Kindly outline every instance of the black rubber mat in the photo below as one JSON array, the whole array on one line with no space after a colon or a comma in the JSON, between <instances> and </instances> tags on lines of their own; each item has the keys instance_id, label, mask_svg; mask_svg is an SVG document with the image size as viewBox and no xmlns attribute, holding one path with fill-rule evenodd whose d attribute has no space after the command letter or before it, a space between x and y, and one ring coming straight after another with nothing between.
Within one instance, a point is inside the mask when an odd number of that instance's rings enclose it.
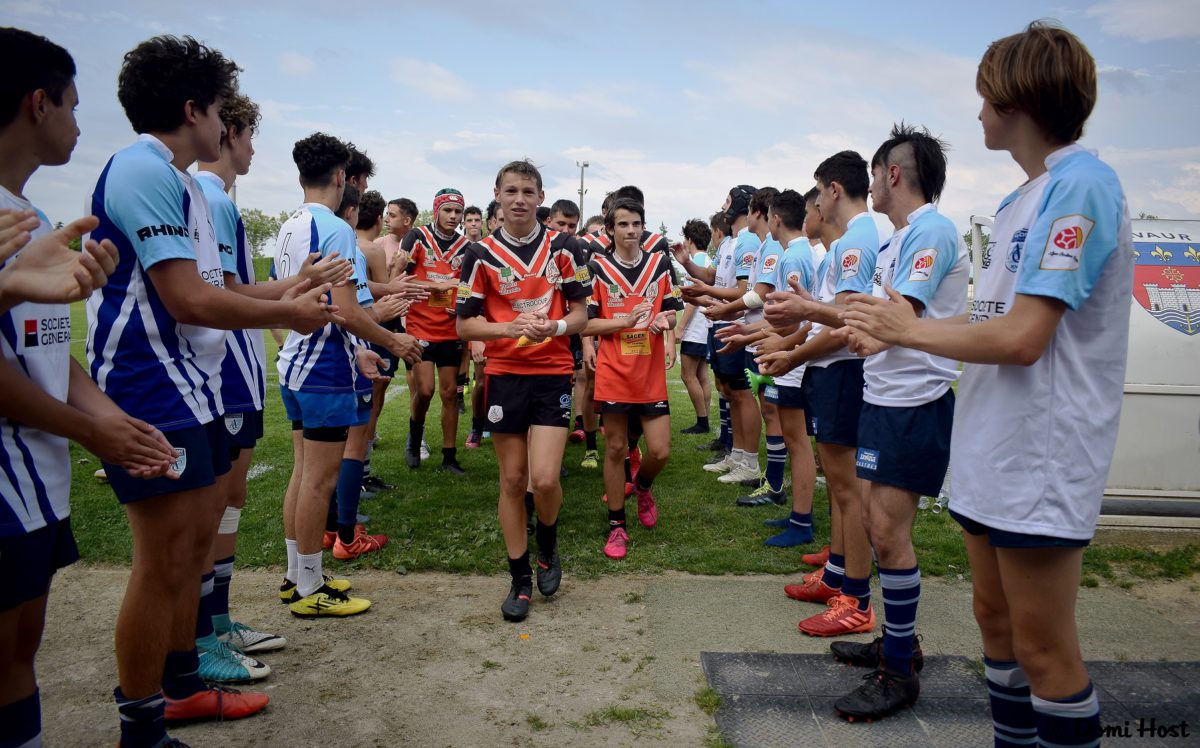
<instances>
[{"instance_id":1,"label":"black rubber mat","mask_svg":"<svg viewBox=\"0 0 1200 748\"><path fill-rule=\"evenodd\" d=\"M832 702L854 689L869 670L839 664L824 654L704 653L700 656L708 683L723 699L715 719L726 740L736 746L755 747L829 746L838 748L931 746L950 748L992 745L992 726L981 662L956 656L928 656L921 677L921 697L915 706L877 723L849 723L837 716ZM1105 745L1165 747L1200 746L1200 662L1092 662L1088 668L1101 700L1102 720L1107 732Z\"/></svg>"}]
</instances>

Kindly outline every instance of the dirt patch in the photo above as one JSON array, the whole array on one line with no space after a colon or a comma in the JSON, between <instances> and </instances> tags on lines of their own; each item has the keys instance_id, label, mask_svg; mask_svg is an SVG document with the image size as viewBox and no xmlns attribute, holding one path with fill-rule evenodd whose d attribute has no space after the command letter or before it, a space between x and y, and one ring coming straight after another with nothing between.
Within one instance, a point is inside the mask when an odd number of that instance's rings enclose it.
<instances>
[{"instance_id":1,"label":"dirt patch","mask_svg":"<svg viewBox=\"0 0 1200 748\"><path fill-rule=\"evenodd\" d=\"M558 595L547 601L536 594L530 619L519 625L502 621L498 606L507 590L507 579L434 574L354 573L355 590L375 603L367 614L342 620L305 621L292 617L275 596L279 573L240 571L234 577L232 607L238 620L288 637L287 649L262 656L274 673L257 687L272 695L267 712L242 722L183 726L171 734L193 745L381 746L386 745L454 746L631 745L651 737L670 745L699 745L714 722L690 700L701 682L673 695L653 689L658 669L673 666L654 657L644 603L647 578L623 576L581 581L566 578ZM51 593L46 634L38 661L47 746L116 744L119 729L111 692L116 680L111 634L127 576L126 571L73 566L58 575Z\"/></svg>"}]
</instances>

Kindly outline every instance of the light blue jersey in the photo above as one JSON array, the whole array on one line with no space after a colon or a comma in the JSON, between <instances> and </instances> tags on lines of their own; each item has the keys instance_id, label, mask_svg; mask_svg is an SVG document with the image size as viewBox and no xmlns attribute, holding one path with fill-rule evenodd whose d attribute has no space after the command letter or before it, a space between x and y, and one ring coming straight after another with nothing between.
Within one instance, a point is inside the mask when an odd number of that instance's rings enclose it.
<instances>
[{"instance_id":1,"label":"light blue jersey","mask_svg":"<svg viewBox=\"0 0 1200 748\"><path fill-rule=\"evenodd\" d=\"M0 537L9 537L34 531L68 517L71 470L67 439L0 417ZM23 302L0 315L0 354L54 399L66 402L68 393L70 364L71 319L69 306L64 304L38 304ZM0 208L12 210L37 210L31 203L0 186ZM37 211L41 224L31 232L32 238L43 236L54 229L42 211Z\"/></svg>"},{"instance_id":2,"label":"light blue jersey","mask_svg":"<svg viewBox=\"0 0 1200 748\"><path fill-rule=\"evenodd\" d=\"M760 245L749 276L747 280L747 290L753 290L756 284L763 283L774 286L781 256L784 248L768 233ZM743 320L747 325L760 321L764 316L762 308L748 309L743 316ZM746 348L751 354L757 350L757 346L751 345Z\"/></svg>"},{"instance_id":3,"label":"light blue jersey","mask_svg":"<svg viewBox=\"0 0 1200 748\"><path fill-rule=\"evenodd\" d=\"M102 172L92 197L92 212L101 222L91 235L94 240L110 239L119 250L119 264L105 287L94 292L87 303L88 318L87 353L93 380L123 411L166 431L206 424L223 413L220 370L225 351L225 330L182 324L170 316L147 271L162 261L183 260L194 264L203 281L222 288L224 284L216 236L205 197L192 177L172 166L173 153L158 139L143 133L135 143L115 154Z\"/></svg>"},{"instance_id":4,"label":"light blue jersey","mask_svg":"<svg viewBox=\"0 0 1200 748\"><path fill-rule=\"evenodd\" d=\"M851 219L844 234L832 243L818 270L815 296L820 302L833 303L839 293L870 293L880 243L878 229L870 213L864 211ZM845 347L809 362L811 366L823 367L840 360L855 358ZM810 338L824 329L824 325L814 323Z\"/></svg>"},{"instance_id":5,"label":"light blue jersey","mask_svg":"<svg viewBox=\"0 0 1200 748\"><path fill-rule=\"evenodd\" d=\"M265 353L263 331L258 329L228 331L226 337L226 352L221 371L223 400L226 414L262 411L265 392ZM224 184L219 176L210 172L200 172L195 176L210 206L216 232L223 271L236 277L240 284L254 285L256 281L247 243L244 225L238 209L224 189Z\"/></svg>"},{"instance_id":6,"label":"light blue jersey","mask_svg":"<svg viewBox=\"0 0 1200 748\"><path fill-rule=\"evenodd\" d=\"M813 252L811 245L805 236L801 235L789 241L778 264L774 285L777 290L791 291L791 283L794 282L811 294L815 295L816 275ZM784 374L774 377L776 385L783 386L800 387L806 368L805 363Z\"/></svg>"},{"instance_id":7,"label":"light blue jersey","mask_svg":"<svg viewBox=\"0 0 1200 748\"><path fill-rule=\"evenodd\" d=\"M947 319L965 314L970 261L964 244L953 222L940 214L932 204L925 204L907 216L908 224L893 235L879 251L871 292L877 298L888 298L886 289L891 288L923 305L922 316L931 319ZM904 347L895 346L866 359L864 365L864 402L887 407L916 407L939 399L958 377L959 364L955 360Z\"/></svg>"},{"instance_id":8,"label":"light blue jersey","mask_svg":"<svg viewBox=\"0 0 1200 748\"><path fill-rule=\"evenodd\" d=\"M1123 395L1133 280L1132 232L1123 190L1113 169L1076 144L1054 151L1044 162L1048 171L1029 181L1004 200L995 217L988 250L990 257L975 284L969 322L978 324L1008 314L1023 297L1049 297L1067 305L1041 356L1029 366L966 364L960 383L951 445L952 509L985 525L1013 532L1085 540L1093 536L1115 447Z\"/></svg>"},{"instance_id":9,"label":"light blue jersey","mask_svg":"<svg viewBox=\"0 0 1200 748\"><path fill-rule=\"evenodd\" d=\"M736 237L733 255L735 264L735 276L736 280L748 279L753 272L762 242L756 234L750 231L748 227L739 231Z\"/></svg>"},{"instance_id":10,"label":"light blue jersey","mask_svg":"<svg viewBox=\"0 0 1200 748\"><path fill-rule=\"evenodd\" d=\"M355 391L355 344L352 336L335 324L329 323L317 331L307 335L291 332L279 354L277 365L281 386L295 391L317 393L345 393ZM351 282L355 284L357 299L365 307L374 303L367 284L365 268L353 229L324 205L309 203L298 208L281 227L274 252L274 264L279 278L284 279L296 274L310 253L318 252L323 259L336 250L340 257L354 263L355 270Z\"/></svg>"}]
</instances>

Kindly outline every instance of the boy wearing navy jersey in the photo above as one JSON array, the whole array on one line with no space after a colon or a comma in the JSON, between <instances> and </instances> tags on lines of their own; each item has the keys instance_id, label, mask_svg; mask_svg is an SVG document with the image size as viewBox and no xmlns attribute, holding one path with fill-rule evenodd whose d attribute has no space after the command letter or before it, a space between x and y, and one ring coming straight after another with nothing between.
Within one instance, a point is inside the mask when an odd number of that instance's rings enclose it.
<instances>
[{"instance_id":1,"label":"boy wearing navy jersey","mask_svg":"<svg viewBox=\"0 0 1200 748\"><path fill-rule=\"evenodd\" d=\"M0 718L4 744L41 745L41 716L34 661L41 639L50 584L54 573L79 558L69 518L70 458L66 439L73 439L105 460L147 477L165 474L175 454L157 429L122 412L100 391L70 354L70 303L84 298L93 283L102 284L113 270L117 249L107 240L102 248L88 241L80 258L104 261L78 280L67 241L94 227L97 221L89 216L55 233L49 220L22 195L28 181L40 166L66 164L77 141L75 64L68 52L51 41L23 30L0 27L0 62L9 72L0 101L0 221L5 237L0 263L7 280L0 322L0 441L0 579L7 593L0 605ZM19 281L12 270L19 261L41 269Z\"/></svg>"},{"instance_id":2,"label":"boy wearing navy jersey","mask_svg":"<svg viewBox=\"0 0 1200 748\"><path fill-rule=\"evenodd\" d=\"M1124 385L1133 279L1132 235L1124 193L1114 171L1076 143L1097 99L1097 73L1094 59L1079 39L1063 29L1036 23L989 46L977 70L976 87L984 102L980 115L986 148L1009 151L1028 179L1000 203L990 238L1006 262L992 262L977 279L970 312L948 320L918 319L909 302L893 290L886 301L859 295L844 316L868 354L887 343L966 362L960 384L951 447L952 515L962 526L972 569L975 617L981 631L996 745L1099 745L1101 735L1099 704L1080 653L1074 614L1084 548L1093 536L1116 440Z\"/></svg>"},{"instance_id":3,"label":"boy wearing navy jersey","mask_svg":"<svg viewBox=\"0 0 1200 748\"><path fill-rule=\"evenodd\" d=\"M198 657L194 638L200 576L226 505L225 479L230 465L223 424L220 372L227 329L282 327L312 330L332 317L319 287L298 295L299 286L282 301L260 299L225 289L215 230L202 190L185 170L197 160L215 161L220 155L222 101L236 91L237 65L191 38L155 37L127 53L118 81L118 96L139 140L110 158L93 192L92 209L101 221L93 237L112 239L122 258L108 285L89 299L88 356L93 379L120 407L159 427L176 450L178 479L138 480L119 465L103 464L110 484L128 514L134 540L133 569L117 624L116 649L120 685L116 692L124 745L153 745L163 739L164 705L166 719L239 718L260 711L268 702L265 694L223 692L207 687L197 675Z\"/></svg>"}]
</instances>

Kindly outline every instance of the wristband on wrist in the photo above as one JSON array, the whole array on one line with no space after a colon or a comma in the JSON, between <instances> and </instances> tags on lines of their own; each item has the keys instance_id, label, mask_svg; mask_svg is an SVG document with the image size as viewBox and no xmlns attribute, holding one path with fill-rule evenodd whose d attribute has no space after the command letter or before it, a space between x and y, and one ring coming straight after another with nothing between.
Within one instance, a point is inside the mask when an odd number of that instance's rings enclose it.
<instances>
[{"instance_id":1,"label":"wristband on wrist","mask_svg":"<svg viewBox=\"0 0 1200 748\"><path fill-rule=\"evenodd\" d=\"M758 309L764 307L764 301L753 289L743 295L742 300L745 305L748 309Z\"/></svg>"},{"instance_id":2,"label":"wristband on wrist","mask_svg":"<svg viewBox=\"0 0 1200 748\"><path fill-rule=\"evenodd\" d=\"M557 328L553 336L562 336L566 334L567 324L565 320L561 319L557 321Z\"/></svg>"}]
</instances>

